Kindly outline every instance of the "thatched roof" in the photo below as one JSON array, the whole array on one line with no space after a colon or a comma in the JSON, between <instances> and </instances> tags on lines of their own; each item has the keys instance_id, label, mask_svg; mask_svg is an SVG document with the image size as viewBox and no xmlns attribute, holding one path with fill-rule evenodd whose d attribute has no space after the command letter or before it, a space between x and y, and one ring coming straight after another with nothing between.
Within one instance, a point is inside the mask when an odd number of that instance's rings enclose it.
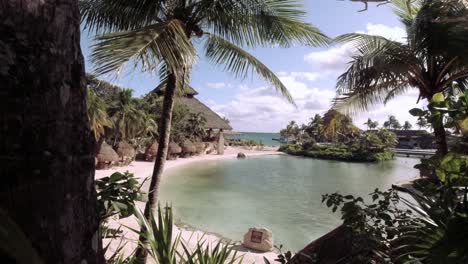
<instances>
[{"instance_id":1,"label":"thatched roof","mask_svg":"<svg viewBox=\"0 0 468 264\"><path fill-rule=\"evenodd\" d=\"M117 162L119 161L119 157L118 155L111 146L104 142L103 142L100 148L100 150L98 154L97 153L97 158L99 162Z\"/></svg>"},{"instance_id":2,"label":"thatched roof","mask_svg":"<svg viewBox=\"0 0 468 264\"><path fill-rule=\"evenodd\" d=\"M232 130L232 128L227 121L222 118L215 112L208 107L197 99L193 98L186 97L184 98L178 98L179 102L187 107L191 113L197 114L201 112L206 119L206 123L205 128L210 129L215 129Z\"/></svg>"},{"instance_id":3,"label":"thatched roof","mask_svg":"<svg viewBox=\"0 0 468 264\"><path fill-rule=\"evenodd\" d=\"M133 146L132 146L126 142L119 142L116 151L120 158L125 156L133 158L136 154L136 152Z\"/></svg>"},{"instance_id":4,"label":"thatched roof","mask_svg":"<svg viewBox=\"0 0 468 264\"><path fill-rule=\"evenodd\" d=\"M195 153L197 150L195 145L190 140L186 140L181 144L182 150L182 152L187 153Z\"/></svg>"},{"instance_id":5,"label":"thatched roof","mask_svg":"<svg viewBox=\"0 0 468 264\"><path fill-rule=\"evenodd\" d=\"M155 142L149 146L148 147L146 150L145 154L148 155L156 155L158 148L158 142Z\"/></svg>"},{"instance_id":6,"label":"thatched roof","mask_svg":"<svg viewBox=\"0 0 468 264\"><path fill-rule=\"evenodd\" d=\"M192 97L196 95L198 95L198 93L193 87L189 86L190 87L187 87L185 91L183 91L186 96L190 96ZM165 86L161 85L158 85L152 92L152 93L156 93L157 95L161 96L163 95L165 90Z\"/></svg>"},{"instance_id":7,"label":"thatched roof","mask_svg":"<svg viewBox=\"0 0 468 264\"><path fill-rule=\"evenodd\" d=\"M171 154L178 154L182 152L182 148L177 144L173 142L172 141L169 145L168 149L168 153Z\"/></svg>"},{"instance_id":8,"label":"thatched roof","mask_svg":"<svg viewBox=\"0 0 468 264\"><path fill-rule=\"evenodd\" d=\"M205 127L207 129L215 129L232 130L232 128L226 120L225 120L207 106L193 96L198 95L198 92L192 87L188 87L185 92L185 95L177 98L180 104L184 105L188 108L189 112L194 114L201 113L203 114L207 121ZM164 93L165 86L160 85L153 90L152 93L155 93L161 97Z\"/></svg>"}]
</instances>

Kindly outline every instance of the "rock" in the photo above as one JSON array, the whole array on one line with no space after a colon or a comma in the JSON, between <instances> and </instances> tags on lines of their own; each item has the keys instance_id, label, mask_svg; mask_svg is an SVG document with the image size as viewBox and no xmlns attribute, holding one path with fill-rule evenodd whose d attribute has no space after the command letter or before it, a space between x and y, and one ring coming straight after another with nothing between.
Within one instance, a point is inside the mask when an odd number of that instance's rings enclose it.
<instances>
[{"instance_id":1,"label":"rock","mask_svg":"<svg viewBox=\"0 0 468 264\"><path fill-rule=\"evenodd\" d=\"M237 158L240 159L245 159L246 157L246 155L244 153L240 152L237 154Z\"/></svg>"},{"instance_id":2,"label":"rock","mask_svg":"<svg viewBox=\"0 0 468 264\"><path fill-rule=\"evenodd\" d=\"M250 228L248 232L244 235L244 238L243 245L248 248L263 252L268 252L273 250L274 246L273 235L271 231L265 228Z\"/></svg>"}]
</instances>

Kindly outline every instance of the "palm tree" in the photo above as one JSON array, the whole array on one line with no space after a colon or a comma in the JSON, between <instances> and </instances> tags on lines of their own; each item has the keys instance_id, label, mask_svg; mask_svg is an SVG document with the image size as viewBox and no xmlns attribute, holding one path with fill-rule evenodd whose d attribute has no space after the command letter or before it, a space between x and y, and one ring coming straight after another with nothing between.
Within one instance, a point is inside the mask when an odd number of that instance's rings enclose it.
<instances>
[{"instance_id":1,"label":"palm tree","mask_svg":"<svg viewBox=\"0 0 468 264\"><path fill-rule=\"evenodd\" d=\"M460 18L468 16L468 10L461 0L416 0L407 5L407 1L393 0L394 10L406 28L407 36L405 43L389 40L382 37L363 34L346 34L337 38L337 42L352 42L356 44L358 51L354 54L348 70L338 78L337 87L336 107L344 107L351 111L360 110L365 110L374 103L385 103L412 88L418 89L420 99L431 100L436 93L442 92L449 88L456 82L466 89L468 85L468 29L463 23L451 22L438 23L444 18ZM438 151L441 155L447 153L446 133L441 120L434 128Z\"/></svg>"},{"instance_id":2,"label":"palm tree","mask_svg":"<svg viewBox=\"0 0 468 264\"><path fill-rule=\"evenodd\" d=\"M363 124L366 125L368 130L372 130L378 127L378 122L376 121L372 121L372 119L368 118L368 120Z\"/></svg>"},{"instance_id":3,"label":"palm tree","mask_svg":"<svg viewBox=\"0 0 468 264\"><path fill-rule=\"evenodd\" d=\"M311 135L317 142L321 141L321 137L323 132L323 118L318 114L316 114L310 121L307 128L307 133Z\"/></svg>"},{"instance_id":4,"label":"palm tree","mask_svg":"<svg viewBox=\"0 0 468 264\"><path fill-rule=\"evenodd\" d=\"M422 117L419 117L416 123L416 124L421 131L422 128L426 128L428 125L428 123L426 119Z\"/></svg>"},{"instance_id":5,"label":"palm tree","mask_svg":"<svg viewBox=\"0 0 468 264\"><path fill-rule=\"evenodd\" d=\"M190 113L185 126L185 132L190 135L188 136L192 139L197 140L203 139L206 135L206 133L205 126L207 121L203 113Z\"/></svg>"},{"instance_id":6,"label":"palm tree","mask_svg":"<svg viewBox=\"0 0 468 264\"><path fill-rule=\"evenodd\" d=\"M105 34L99 38L93 53L94 62L98 65L97 72L101 74L119 70L129 61L133 61L144 70L153 70L158 68L161 80L165 87L162 117L159 126L159 146L151 181L149 195L144 214L149 218L156 204L159 183L166 158L169 143L173 104L176 90L182 90L188 85L190 73L196 56L196 50L193 45L194 39L205 41L204 52L208 60L241 78L253 71L267 80L288 99L292 101L290 94L277 76L265 65L241 47L250 48L272 46L289 47L295 44L315 46L328 43L327 37L316 28L302 20L305 13L301 10L302 6L295 0L225 0L221 1L205 0L174 0L160 1L138 0L131 1L121 0L81 0L82 17L85 27ZM140 254L140 260L146 259Z\"/></svg>"},{"instance_id":7,"label":"palm tree","mask_svg":"<svg viewBox=\"0 0 468 264\"><path fill-rule=\"evenodd\" d=\"M148 118L144 112L136 108L136 106L132 98L132 89L124 89L119 92L118 100L109 107L109 114L114 124L114 141L127 141L135 138L140 135L144 131L148 129L144 127L147 125L154 126L147 123Z\"/></svg>"},{"instance_id":8,"label":"palm tree","mask_svg":"<svg viewBox=\"0 0 468 264\"><path fill-rule=\"evenodd\" d=\"M397 130L401 129L401 125L400 123L394 115L390 115L388 118L388 123L386 124L389 124L389 128L396 130Z\"/></svg>"},{"instance_id":9,"label":"palm tree","mask_svg":"<svg viewBox=\"0 0 468 264\"><path fill-rule=\"evenodd\" d=\"M113 123L110 119L107 113L107 105L104 100L98 97L89 89L87 91L87 113L89 121L90 128L93 133L96 140L98 142L102 139L104 135L107 128L113 128ZM99 142L97 145L100 146Z\"/></svg>"},{"instance_id":10,"label":"palm tree","mask_svg":"<svg viewBox=\"0 0 468 264\"><path fill-rule=\"evenodd\" d=\"M405 121L405 122L402 128L405 130L410 130L412 128L412 124L408 121Z\"/></svg>"}]
</instances>

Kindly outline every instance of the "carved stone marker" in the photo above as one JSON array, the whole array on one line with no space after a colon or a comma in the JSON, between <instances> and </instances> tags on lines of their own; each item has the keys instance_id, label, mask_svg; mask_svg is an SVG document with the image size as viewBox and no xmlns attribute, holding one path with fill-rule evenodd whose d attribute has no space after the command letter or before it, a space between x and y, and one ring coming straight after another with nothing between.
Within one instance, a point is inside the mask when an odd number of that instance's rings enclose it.
<instances>
[{"instance_id":1,"label":"carved stone marker","mask_svg":"<svg viewBox=\"0 0 468 264\"><path fill-rule=\"evenodd\" d=\"M264 252L268 252L273 250L274 244L273 239L273 235L271 231L265 228L250 228L248 232L244 235L244 238L243 245L248 248Z\"/></svg>"}]
</instances>

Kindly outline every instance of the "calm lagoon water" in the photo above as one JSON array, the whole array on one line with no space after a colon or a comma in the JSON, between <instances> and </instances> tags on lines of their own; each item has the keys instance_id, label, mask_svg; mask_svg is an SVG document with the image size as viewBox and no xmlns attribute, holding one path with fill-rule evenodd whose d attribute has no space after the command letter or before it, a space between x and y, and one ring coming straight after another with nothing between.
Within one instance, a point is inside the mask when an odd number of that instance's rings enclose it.
<instances>
[{"instance_id":1,"label":"calm lagoon water","mask_svg":"<svg viewBox=\"0 0 468 264\"><path fill-rule=\"evenodd\" d=\"M331 230L340 223L339 214L334 214L321 203L321 194L337 192L365 196L376 188L388 188L395 182L416 176L417 172L412 166L418 163L417 159L399 158L393 161L373 164L353 163L319 160L289 156L264 156L238 160L209 161L197 163L173 170L162 180L161 193L161 202L173 203L176 218L202 230L214 232L235 240L241 240L248 227L263 226L273 231L276 245L283 244L286 249L299 250L307 244Z\"/></svg>"},{"instance_id":2,"label":"calm lagoon water","mask_svg":"<svg viewBox=\"0 0 468 264\"><path fill-rule=\"evenodd\" d=\"M281 142L273 140L273 138L277 139L281 138L279 133L270 133L250 132L240 132L240 135L237 135L233 138L237 138L245 140L253 140L259 143L261 142L262 143L267 146L279 146Z\"/></svg>"}]
</instances>

